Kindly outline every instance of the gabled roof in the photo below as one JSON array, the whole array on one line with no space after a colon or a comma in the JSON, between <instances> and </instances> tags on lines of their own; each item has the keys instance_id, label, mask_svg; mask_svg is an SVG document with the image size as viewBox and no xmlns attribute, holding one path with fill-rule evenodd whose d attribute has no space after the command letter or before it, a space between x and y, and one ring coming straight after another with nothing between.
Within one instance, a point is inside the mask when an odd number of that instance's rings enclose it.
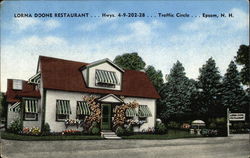
<instances>
[{"instance_id":1,"label":"gabled roof","mask_svg":"<svg viewBox=\"0 0 250 158\"><path fill-rule=\"evenodd\" d=\"M14 102L18 102L22 101L19 99L22 97L33 97L38 98L42 97L40 95L40 91L39 91L35 89L35 85L31 84L30 83L29 85L27 81L22 81L23 83L23 89L21 90L13 90L13 81L12 79L8 79L7 84L7 88L6 97L7 95L6 101L9 102L13 103Z\"/></svg>"},{"instance_id":2,"label":"gabled roof","mask_svg":"<svg viewBox=\"0 0 250 158\"><path fill-rule=\"evenodd\" d=\"M83 67L84 68L91 67L101 64L105 62L107 62L113 66L117 69L122 72L124 72L124 70L117 65L112 62L112 61L107 58L101 60L99 60L91 63Z\"/></svg>"},{"instance_id":3,"label":"gabled roof","mask_svg":"<svg viewBox=\"0 0 250 158\"><path fill-rule=\"evenodd\" d=\"M79 69L90 64L87 63L79 62L60 59L42 56L40 56L39 61L41 64L41 74L43 83L43 87L46 89L61 90L65 91L80 92L92 93L101 94L113 94L117 95L134 97L155 98L160 98L156 90L147 76L144 72L137 71L133 70L125 70L123 74L122 87L122 91L102 89L92 88L87 87L83 77L82 73Z\"/></svg>"}]
</instances>

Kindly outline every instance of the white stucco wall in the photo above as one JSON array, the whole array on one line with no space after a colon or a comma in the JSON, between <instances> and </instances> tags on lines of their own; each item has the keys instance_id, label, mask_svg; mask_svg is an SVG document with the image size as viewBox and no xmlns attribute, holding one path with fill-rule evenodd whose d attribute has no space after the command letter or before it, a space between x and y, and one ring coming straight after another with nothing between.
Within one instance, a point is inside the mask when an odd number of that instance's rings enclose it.
<instances>
[{"instance_id":1,"label":"white stucco wall","mask_svg":"<svg viewBox=\"0 0 250 158\"><path fill-rule=\"evenodd\" d=\"M49 123L50 127L52 132L60 132L66 129L64 122L62 122L56 121L56 100L69 100L72 114L69 115L69 119L76 119L76 111L77 101L83 101L83 96L89 96L89 94L85 93L69 92L65 91L47 90L46 95L46 101L45 118L45 122ZM67 129L73 129L82 131L81 130L83 129L80 127L77 129L77 127L75 126L69 126Z\"/></svg>"},{"instance_id":2,"label":"white stucco wall","mask_svg":"<svg viewBox=\"0 0 250 158\"><path fill-rule=\"evenodd\" d=\"M104 63L103 63L99 65L92 67L89 68L89 81L88 86L91 87L95 88L108 89L117 90L121 90L122 78L122 73L119 71L114 67L107 62L106 62ZM96 86L95 83L95 73L97 69L100 70L111 71L116 73L116 78L117 76L118 82L119 84L114 86L116 87L115 88L101 87Z\"/></svg>"},{"instance_id":3,"label":"white stucco wall","mask_svg":"<svg viewBox=\"0 0 250 158\"><path fill-rule=\"evenodd\" d=\"M135 101L141 105L147 105L150 110L152 114L152 116L151 117L147 117L147 123L142 124L139 128L137 127L134 128L134 132L142 132L143 130L147 131L149 127L150 128L154 128L155 127L156 115L156 99L141 98L129 97L125 97L124 102L127 103ZM138 120L138 117L133 118ZM136 108L137 113L138 112L138 108Z\"/></svg>"},{"instance_id":4,"label":"white stucco wall","mask_svg":"<svg viewBox=\"0 0 250 158\"><path fill-rule=\"evenodd\" d=\"M76 109L77 101L83 101L82 97L85 96L90 96L90 94L86 93L71 92L63 91L51 90L47 90L46 95L46 99L45 122L49 123L52 132L60 132L64 130L66 130L64 122L60 122L56 121L56 100L69 100L71 108L72 114L68 115L70 119L76 119ZM146 130L150 127L151 128L155 126L156 108L156 100L154 99L140 98L130 97L126 97L124 100L125 103L127 103L135 101L139 103L141 105L147 105L152 113L152 117L148 117L147 119L147 123L145 123L139 128L141 129L135 128L134 129L135 132L141 132L143 129ZM66 129L71 129L82 130L81 126L77 129L76 126L70 126ZM117 99L116 101L110 98L106 98L109 99L105 101L108 101L113 102L113 101L117 102ZM136 120L139 117L135 117ZM136 110L138 111L138 107ZM99 95L94 95L97 96Z\"/></svg>"},{"instance_id":5,"label":"white stucco wall","mask_svg":"<svg viewBox=\"0 0 250 158\"><path fill-rule=\"evenodd\" d=\"M82 72L83 77L86 84L88 87L87 78L87 69L84 69Z\"/></svg>"},{"instance_id":6,"label":"white stucco wall","mask_svg":"<svg viewBox=\"0 0 250 158\"><path fill-rule=\"evenodd\" d=\"M20 117L20 113L16 112L14 112L11 110L10 109L10 108L12 104L10 102L8 105L7 120L7 128L9 128L12 121L16 120L14 119L19 119Z\"/></svg>"}]
</instances>

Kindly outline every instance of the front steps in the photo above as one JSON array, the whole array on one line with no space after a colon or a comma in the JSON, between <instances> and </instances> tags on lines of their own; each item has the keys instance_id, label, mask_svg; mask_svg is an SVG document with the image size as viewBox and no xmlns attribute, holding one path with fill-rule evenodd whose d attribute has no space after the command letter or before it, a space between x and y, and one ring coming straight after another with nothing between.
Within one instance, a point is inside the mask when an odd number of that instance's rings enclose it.
<instances>
[{"instance_id":1,"label":"front steps","mask_svg":"<svg viewBox=\"0 0 250 158\"><path fill-rule=\"evenodd\" d=\"M121 137L119 137L115 134L116 133L111 131L105 130L104 129L101 133L101 137L105 138L106 139L121 139Z\"/></svg>"}]
</instances>

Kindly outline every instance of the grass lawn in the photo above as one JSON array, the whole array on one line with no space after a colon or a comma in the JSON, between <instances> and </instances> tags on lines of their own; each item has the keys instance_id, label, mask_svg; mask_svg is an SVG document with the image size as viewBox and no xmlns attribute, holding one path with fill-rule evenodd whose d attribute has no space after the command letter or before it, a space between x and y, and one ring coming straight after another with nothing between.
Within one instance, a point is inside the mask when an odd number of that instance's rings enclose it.
<instances>
[{"instance_id":1,"label":"grass lawn","mask_svg":"<svg viewBox=\"0 0 250 158\"><path fill-rule=\"evenodd\" d=\"M1 132L1 137L2 139L15 140L28 141L47 140L53 141L54 140L98 140L105 139L98 135L71 135L65 136L67 135L61 136L29 136L21 135L5 132ZM129 136L122 136L123 139L165 139L172 139L183 138L187 138L202 137L200 136L188 134L190 133L188 131L178 130L173 130L169 129L167 134L159 135L161 134L136 134Z\"/></svg>"},{"instance_id":2,"label":"grass lawn","mask_svg":"<svg viewBox=\"0 0 250 158\"><path fill-rule=\"evenodd\" d=\"M15 140L29 141L44 140L95 140L104 139L99 135L78 135L62 136L29 136L19 135L11 133L5 132L1 132L1 137L2 139Z\"/></svg>"},{"instance_id":3,"label":"grass lawn","mask_svg":"<svg viewBox=\"0 0 250 158\"><path fill-rule=\"evenodd\" d=\"M200 137L202 136L193 135L189 134L189 132L188 131L178 130L174 130L170 129L167 134L159 135L161 134L137 134L129 136L122 136L123 139L170 139L185 138L189 138Z\"/></svg>"}]
</instances>

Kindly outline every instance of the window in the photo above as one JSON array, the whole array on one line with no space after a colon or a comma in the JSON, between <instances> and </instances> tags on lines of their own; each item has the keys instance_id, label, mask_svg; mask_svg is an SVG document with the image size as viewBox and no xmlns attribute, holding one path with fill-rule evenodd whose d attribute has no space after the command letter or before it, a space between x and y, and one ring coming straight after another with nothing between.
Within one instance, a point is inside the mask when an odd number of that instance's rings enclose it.
<instances>
[{"instance_id":1,"label":"window","mask_svg":"<svg viewBox=\"0 0 250 158\"><path fill-rule=\"evenodd\" d=\"M69 119L69 115L65 114L57 114L57 121L66 121L64 120Z\"/></svg>"},{"instance_id":2,"label":"window","mask_svg":"<svg viewBox=\"0 0 250 158\"><path fill-rule=\"evenodd\" d=\"M38 120L38 100L36 99L25 99L24 102L25 111L24 116L24 120Z\"/></svg>"},{"instance_id":3,"label":"window","mask_svg":"<svg viewBox=\"0 0 250 158\"><path fill-rule=\"evenodd\" d=\"M56 103L56 120L59 121L65 121L65 119L69 119L69 115L71 114L70 101L68 100L57 100Z\"/></svg>"},{"instance_id":4,"label":"window","mask_svg":"<svg viewBox=\"0 0 250 158\"><path fill-rule=\"evenodd\" d=\"M35 113L25 113L25 120L37 120L37 114Z\"/></svg>"},{"instance_id":5,"label":"window","mask_svg":"<svg viewBox=\"0 0 250 158\"><path fill-rule=\"evenodd\" d=\"M85 119L86 115L77 115L76 119L83 121Z\"/></svg>"},{"instance_id":6,"label":"window","mask_svg":"<svg viewBox=\"0 0 250 158\"><path fill-rule=\"evenodd\" d=\"M116 85L118 84L118 80L115 72L108 71L102 70L96 70L95 77L96 81L96 85L99 86L104 87L115 88L115 84Z\"/></svg>"},{"instance_id":7,"label":"window","mask_svg":"<svg viewBox=\"0 0 250 158\"><path fill-rule=\"evenodd\" d=\"M77 118L77 119L82 120L84 120L86 116L91 114L91 112L89 108L89 104L88 106L87 102L83 101L77 101L77 110L76 108L77 112L76 110Z\"/></svg>"},{"instance_id":8,"label":"window","mask_svg":"<svg viewBox=\"0 0 250 158\"><path fill-rule=\"evenodd\" d=\"M23 87L22 83L22 80L13 80L13 90L22 90L22 85Z\"/></svg>"},{"instance_id":9,"label":"window","mask_svg":"<svg viewBox=\"0 0 250 158\"><path fill-rule=\"evenodd\" d=\"M139 121L146 122L147 122L147 117L139 117Z\"/></svg>"}]
</instances>

